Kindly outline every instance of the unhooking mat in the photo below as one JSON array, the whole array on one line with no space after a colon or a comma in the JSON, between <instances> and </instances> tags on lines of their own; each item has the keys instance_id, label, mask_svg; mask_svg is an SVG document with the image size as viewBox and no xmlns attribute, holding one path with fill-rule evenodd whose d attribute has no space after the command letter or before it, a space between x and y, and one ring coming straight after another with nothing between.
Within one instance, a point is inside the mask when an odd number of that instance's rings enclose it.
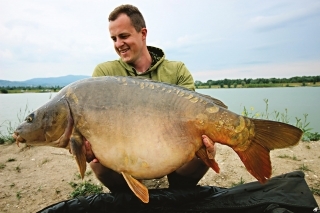
<instances>
[{"instance_id":1,"label":"unhooking mat","mask_svg":"<svg viewBox=\"0 0 320 213\"><path fill-rule=\"evenodd\" d=\"M175 189L149 189L150 202L147 204L142 203L132 192L110 193L104 193L77 198L60 202L47 207L39 211L39 213L65 213L69 212L90 213L136 212L143 213L149 212L156 213L176 212L180 213L185 212L210 213L208 212L239 213L289 213L293 212L297 213L320 212L317 204L304 178L304 173L300 171L296 171L271 178L265 185L258 182L252 182L230 188L223 188L211 186L197 186L193 188L183 189L179 190Z\"/></svg>"}]
</instances>

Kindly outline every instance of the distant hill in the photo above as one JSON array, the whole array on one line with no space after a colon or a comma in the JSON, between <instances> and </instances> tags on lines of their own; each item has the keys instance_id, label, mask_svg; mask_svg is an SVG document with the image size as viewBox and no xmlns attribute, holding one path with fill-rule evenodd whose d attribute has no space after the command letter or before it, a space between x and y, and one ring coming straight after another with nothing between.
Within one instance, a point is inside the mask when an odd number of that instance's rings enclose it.
<instances>
[{"instance_id":1,"label":"distant hill","mask_svg":"<svg viewBox=\"0 0 320 213\"><path fill-rule=\"evenodd\" d=\"M76 75L68 75L66 76L57 77L41 78L35 78L24 81L13 81L1 80L0 78L0 87L11 87L30 86L36 87L38 86L47 87L51 87L58 86L62 87L67 85L78 80L79 80L91 77L92 76Z\"/></svg>"}]
</instances>

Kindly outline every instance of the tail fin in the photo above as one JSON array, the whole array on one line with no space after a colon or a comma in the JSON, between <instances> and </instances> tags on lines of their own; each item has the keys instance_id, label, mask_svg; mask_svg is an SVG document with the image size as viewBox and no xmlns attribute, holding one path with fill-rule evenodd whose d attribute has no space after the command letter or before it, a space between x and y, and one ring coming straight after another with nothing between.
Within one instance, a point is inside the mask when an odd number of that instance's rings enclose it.
<instances>
[{"instance_id":1,"label":"tail fin","mask_svg":"<svg viewBox=\"0 0 320 213\"><path fill-rule=\"evenodd\" d=\"M291 125L279 122L272 121L266 120L253 119L251 120L254 124L255 128L254 127L255 134L253 138L250 145L246 150L242 151L236 151L242 161L247 169L259 182L263 183L267 181L271 176L272 171L270 158L269 154L270 150L289 147L298 144L302 136L303 132L298 128Z\"/></svg>"},{"instance_id":2,"label":"tail fin","mask_svg":"<svg viewBox=\"0 0 320 213\"><path fill-rule=\"evenodd\" d=\"M266 120L252 119L251 121L254 123L255 127L255 141L264 147L270 150L281 148L284 148L296 145L300 140L303 134L302 130L294 126L287 124L279 122Z\"/></svg>"}]
</instances>

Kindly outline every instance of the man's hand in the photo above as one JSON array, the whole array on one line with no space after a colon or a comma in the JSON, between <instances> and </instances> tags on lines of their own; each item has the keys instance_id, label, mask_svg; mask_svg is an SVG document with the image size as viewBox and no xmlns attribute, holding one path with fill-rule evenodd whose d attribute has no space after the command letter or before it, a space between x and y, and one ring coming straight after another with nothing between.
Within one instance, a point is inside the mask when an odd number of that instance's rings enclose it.
<instances>
[{"instance_id":1,"label":"man's hand","mask_svg":"<svg viewBox=\"0 0 320 213\"><path fill-rule=\"evenodd\" d=\"M97 163L99 162L97 158L95 158L94 153L92 151L90 142L88 140L84 139L84 144L86 152L85 155L86 153L86 160L88 163L92 162Z\"/></svg>"},{"instance_id":2,"label":"man's hand","mask_svg":"<svg viewBox=\"0 0 320 213\"><path fill-rule=\"evenodd\" d=\"M204 135L202 135L202 140L204 144L206 147L207 154L209 159L214 159L216 154L216 147L215 142L212 141L208 136Z\"/></svg>"}]
</instances>

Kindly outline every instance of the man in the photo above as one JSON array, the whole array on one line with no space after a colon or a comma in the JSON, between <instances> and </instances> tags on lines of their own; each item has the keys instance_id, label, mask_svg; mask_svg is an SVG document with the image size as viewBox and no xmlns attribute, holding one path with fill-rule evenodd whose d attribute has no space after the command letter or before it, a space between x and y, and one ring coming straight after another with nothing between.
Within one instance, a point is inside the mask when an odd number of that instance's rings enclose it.
<instances>
[{"instance_id":1,"label":"man","mask_svg":"<svg viewBox=\"0 0 320 213\"><path fill-rule=\"evenodd\" d=\"M148 46L146 44L147 31L144 19L138 8L131 5L122 5L114 9L109 16L109 30L112 41L113 40L115 50L121 59L98 64L92 75L93 77L106 76L136 76L177 85L182 86L191 90L195 90L193 79L189 71L182 62L170 61L166 60L163 51L159 48ZM198 182L207 172L208 168L201 160L195 157L195 158L167 176L170 188L177 188L195 186ZM112 191L129 189L122 175L110 169L105 167L95 159L90 147L90 143L86 140L87 159L93 171L101 182ZM214 144L206 135L202 136L203 142L207 149L208 155L215 156L215 148Z\"/></svg>"}]
</instances>

